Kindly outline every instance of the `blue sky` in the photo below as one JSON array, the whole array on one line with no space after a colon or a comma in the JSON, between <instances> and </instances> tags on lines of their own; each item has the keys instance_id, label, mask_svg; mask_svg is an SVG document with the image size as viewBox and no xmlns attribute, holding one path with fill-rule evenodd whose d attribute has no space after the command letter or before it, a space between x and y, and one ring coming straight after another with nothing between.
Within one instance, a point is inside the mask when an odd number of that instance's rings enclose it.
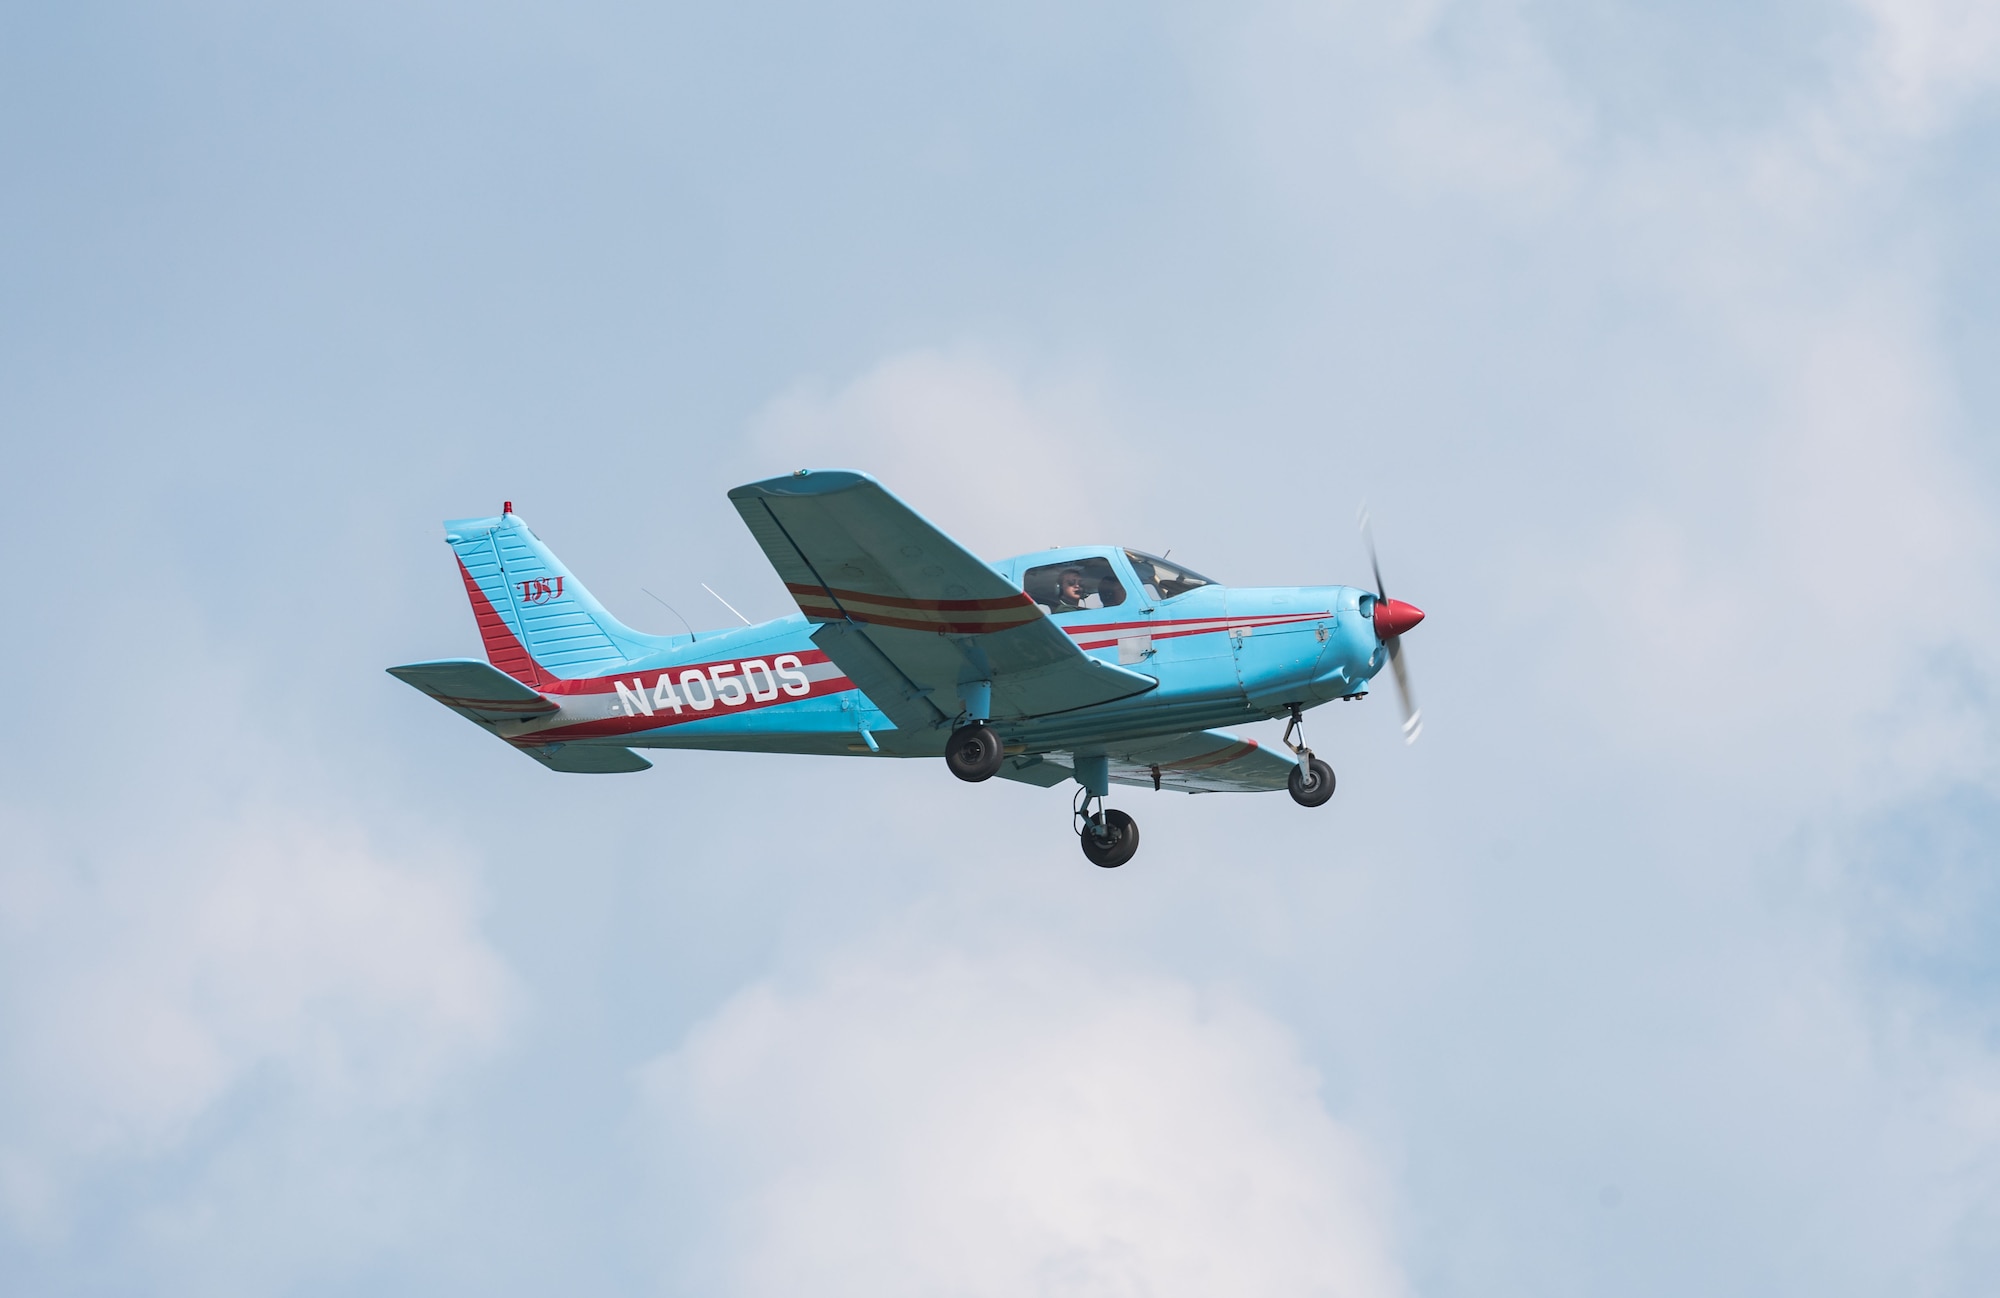
<instances>
[{"instance_id":1,"label":"blue sky","mask_svg":"<svg viewBox=\"0 0 2000 1298\"><path fill-rule=\"evenodd\" d=\"M55 6L0 14L0 402L16 612L0 652L14 689L0 761L0 1270L9 1292L887 1294L1987 1294L2000 1282L2000 884L1996 565L2000 16L1965 0L1657 7L1460 0L1393 6L1273 1L1221 6ZM867 468L986 555L1102 539L1165 551L1234 584L1363 580L1355 506L1370 503L1392 589L1432 615L1408 643L1428 727L1406 751L1384 700L1313 719L1342 791L1314 814L1275 798L1131 796L1147 839L1131 867L1095 872L1074 851L1061 791L961 786L931 764L669 754L642 777L555 777L380 672L477 646L437 521L515 504L609 607L642 628L727 620L702 581L757 618L791 607L723 493L801 463Z\"/></svg>"}]
</instances>

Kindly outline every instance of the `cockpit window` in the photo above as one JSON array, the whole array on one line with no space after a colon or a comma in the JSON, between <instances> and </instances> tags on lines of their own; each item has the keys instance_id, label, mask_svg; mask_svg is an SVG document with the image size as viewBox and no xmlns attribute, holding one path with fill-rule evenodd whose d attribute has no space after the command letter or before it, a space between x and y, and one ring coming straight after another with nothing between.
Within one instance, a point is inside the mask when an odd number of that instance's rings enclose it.
<instances>
[{"instance_id":1,"label":"cockpit window","mask_svg":"<svg viewBox=\"0 0 2000 1298\"><path fill-rule=\"evenodd\" d=\"M1127 597L1126 590L1109 561L1101 557L1091 557L1029 569L1022 580L1025 593L1046 611L1053 614L1113 607L1123 603Z\"/></svg>"},{"instance_id":2,"label":"cockpit window","mask_svg":"<svg viewBox=\"0 0 2000 1298\"><path fill-rule=\"evenodd\" d=\"M1205 585L1212 584L1211 580L1165 560L1127 549L1125 553L1132 564L1140 581L1151 598L1158 600L1169 599Z\"/></svg>"}]
</instances>

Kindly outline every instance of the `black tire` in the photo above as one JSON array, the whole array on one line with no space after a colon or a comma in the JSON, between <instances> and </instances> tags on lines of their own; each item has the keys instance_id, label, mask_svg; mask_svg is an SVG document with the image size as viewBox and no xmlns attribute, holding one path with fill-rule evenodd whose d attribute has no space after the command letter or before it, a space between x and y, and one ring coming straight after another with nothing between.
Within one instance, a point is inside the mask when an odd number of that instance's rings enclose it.
<instances>
[{"instance_id":1,"label":"black tire","mask_svg":"<svg viewBox=\"0 0 2000 1298\"><path fill-rule=\"evenodd\" d=\"M1327 764L1314 756L1294 769L1288 780L1288 788L1291 796L1300 806L1315 807L1323 805L1332 798L1335 790L1335 774Z\"/></svg>"},{"instance_id":2,"label":"black tire","mask_svg":"<svg viewBox=\"0 0 2000 1298\"><path fill-rule=\"evenodd\" d=\"M1101 868L1117 868L1133 858L1139 846L1139 833L1135 820L1123 810L1109 809L1092 818L1080 838L1083 852L1092 863Z\"/></svg>"},{"instance_id":3,"label":"black tire","mask_svg":"<svg viewBox=\"0 0 2000 1298\"><path fill-rule=\"evenodd\" d=\"M945 751L945 760L952 774L963 781L979 782L989 779L999 771L1005 759L1004 748L996 732L986 724L976 723L957 729L948 739Z\"/></svg>"}]
</instances>

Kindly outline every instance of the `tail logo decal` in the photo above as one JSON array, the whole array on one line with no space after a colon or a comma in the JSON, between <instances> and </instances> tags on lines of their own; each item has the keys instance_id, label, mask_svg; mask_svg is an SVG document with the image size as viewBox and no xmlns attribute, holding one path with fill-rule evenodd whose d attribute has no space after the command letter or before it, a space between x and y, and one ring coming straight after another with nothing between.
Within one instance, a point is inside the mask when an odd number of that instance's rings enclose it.
<instances>
[{"instance_id":1,"label":"tail logo decal","mask_svg":"<svg viewBox=\"0 0 2000 1298\"><path fill-rule=\"evenodd\" d=\"M525 580L514 583L519 590L520 602L524 604L539 604L549 602L562 596L564 589L565 577L559 575L552 579L542 578Z\"/></svg>"}]
</instances>

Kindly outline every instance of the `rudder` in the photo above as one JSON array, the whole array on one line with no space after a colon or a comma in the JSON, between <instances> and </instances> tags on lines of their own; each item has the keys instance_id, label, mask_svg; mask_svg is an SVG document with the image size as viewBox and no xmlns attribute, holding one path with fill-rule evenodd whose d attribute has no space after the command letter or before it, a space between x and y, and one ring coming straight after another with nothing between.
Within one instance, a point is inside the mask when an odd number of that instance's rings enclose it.
<instances>
[{"instance_id":1,"label":"rudder","mask_svg":"<svg viewBox=\"0 0 2000 1298\"><path fill-rule=\"evenodd\" d=\"M446 539L454 550L489 661L495 667L529 686L539 687L556 680L609 674L629 659L651 648L658 638L637 633L610 616L508 504L499 517L446 521Z\"/></svg>"}]
</instances>

